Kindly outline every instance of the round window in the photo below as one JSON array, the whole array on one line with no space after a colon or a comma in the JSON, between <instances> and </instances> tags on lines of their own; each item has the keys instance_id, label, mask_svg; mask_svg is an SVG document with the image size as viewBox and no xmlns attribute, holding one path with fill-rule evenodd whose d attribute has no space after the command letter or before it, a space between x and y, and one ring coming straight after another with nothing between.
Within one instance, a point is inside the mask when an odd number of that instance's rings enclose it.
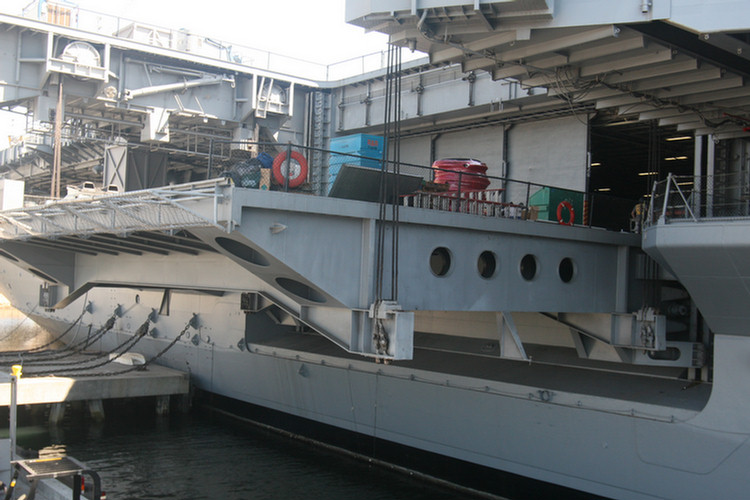
<instances>
[{"instance_id":1,"label":"round window","mask_svg":"<svg viewBox=\"0 0 750 500\"><path fill-rule=\"evenodd\" d=\"M526 254L522 259L520 265L520 271L522 276L525 280L530 281L534 279L537 273L537 261L535 256L530 254Z\"/></svg>"},{"instance_id":2,"label":"round window","mask_svg":"<svg viewBox=\"0 0 750 500\"><path fill-rule=\"evenodd\" d=\"M480 255L477 262L477 268L479 273L481 277L487 279L491 278L495 274L497 267L497 260L496 256L493 252L489 251L483 251Z\"/></svg>"},{"instance_id":3,"label":"round window","mask_svg":"<svg viewBox=\"0 0 750 500\"><path fill-rule=\"evenodd\" d=\"M429 262L431 271L437 276L445 276L449 271L451 267L451 255L449 250L444 247L438 247L432 251Z\"/></svg>"},{"instance_id":4,"label":"round window","mask_svg":"<svg viewBox=\"0 0 750 500\"><path fill-rule=\"evenodd\" d=\"M559 276L561 280L565 283L569 283L573 278L575 274L575 265L572 259L566 257L561 260L558 269Z\"/></svg>"}]
</instances>

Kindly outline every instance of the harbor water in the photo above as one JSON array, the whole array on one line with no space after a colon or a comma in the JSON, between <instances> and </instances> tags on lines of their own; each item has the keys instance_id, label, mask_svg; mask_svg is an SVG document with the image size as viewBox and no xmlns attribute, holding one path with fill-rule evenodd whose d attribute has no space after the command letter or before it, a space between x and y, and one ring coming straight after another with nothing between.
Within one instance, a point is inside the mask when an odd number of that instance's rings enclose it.
<instances>
[{"instance_id":1,"label":"harbor water","mask_svg":"<svg viewBox=\"0 0 750 500\"><path fill-rule=\"evenodd\" d=\"M126 404L109 405L106 422L98 424L90 420L84 411L70 411L61 427L47 426L43 414L23 413L18 438L19 446L29 449L57 448L85 463L100 474L108 499L126 500L168 499L195 500L332 499L383 500L390 499L431 500L475 498L448 488L436 485L304 442L257 427L213 416L205 411L193 411L187 415L155 416L153 406L130 401Z\"/></svg>"}]
</instances>

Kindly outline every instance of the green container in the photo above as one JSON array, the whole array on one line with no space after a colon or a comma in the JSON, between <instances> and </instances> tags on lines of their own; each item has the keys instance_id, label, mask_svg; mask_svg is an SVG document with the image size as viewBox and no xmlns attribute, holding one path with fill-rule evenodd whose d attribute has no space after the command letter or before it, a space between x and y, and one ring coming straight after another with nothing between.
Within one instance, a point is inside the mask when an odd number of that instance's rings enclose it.
<instances>
[{"instance_id":1,"label":"green container","mask_svg":"<svg viewBox=\"0 0 750 500\"><path fill-rule=\"evenodd\" d=\"M584 193L557 188L545 187L530 196L529 201L529 205L538 207L538 220L558 221L557 214L557 210L560 203L567 201L573 207L574 215L574 224L583 224L583 209ZM563 221L567 223L571 219L567 209L563 208L561 214Z\"/></svg>"}]
</instances>

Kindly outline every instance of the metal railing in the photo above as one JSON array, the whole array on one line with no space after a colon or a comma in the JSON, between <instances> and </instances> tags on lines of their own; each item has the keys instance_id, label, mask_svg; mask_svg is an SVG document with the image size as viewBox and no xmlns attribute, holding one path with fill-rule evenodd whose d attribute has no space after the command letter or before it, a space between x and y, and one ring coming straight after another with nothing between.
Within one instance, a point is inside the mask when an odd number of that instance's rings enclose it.
<instances>
[{"instance_id":1,"label":"metal railing","mask_svg":"<svg viewBox=\"0 0 750 500\"><path fill-rule=\"evenodd\" d=\"M83 8L64 2L34 0L23 9L21 16L53 24L76 28L88 32L97 33L147 44L152 46L170 49L243 65L254 68L321 81L335 81L386 68L386 49L341 61L325 64L252 47L194 33L184 29L173 29L129 18L107 14ZM420 58L420 54L409 54L405 56L408 60Z\"/></svg>"},{"instance_id":2,"label":"metal railing","mask_svg":"<svg viewBox=\"0 0 750 500\"><path fill-rule=\"evenodd\" d=\"M750 174L746 172L697 177L689 176L675 176L670 173L666 180L655 183L645 220L645 225L684 221L697 222L704 219L742 219L750 217Z\"/></svg>"},{"instance_id":3,"label":"metal railing","mask_svg":"<svg viewBox=\"0 0 750 500\"><path fill-rule=\"evenodd\" d=\"M397 202L404 206L465 213L481 216L551 221L556 223L561 219L566 223L573 221L575 225L594 226L614 230L629 230L634 201L597 193L588 193L542 184L468 172L453 172L459 178L451 191L447 185L433 182L437 169L427 166L401 162L398 169L401 185ZM228 176L239 187L301 192L309 195L347 197L370 201L378 200L379 175L383 164L382 153L362 151L358 154L287 144L264 142L236 142L213 140L211 147L207 177ZM485 177L490 183L486 190L466 189L474 184L470 177ZM293 178L302 175L299 160L304 162L305 178L291 186L285 173L290 171ZM561 200L569 200L576 213L570 213L566 207L558 218L557 209ZM342 185L351 180L351 171L356 171L358 186ZM386 175L393 175L395 165L389 160L386 164ZM388 202L393 204L394 200L389 194Z\"/></svg>"},{"instance_id":4,"label":"metal railing","mask_svg":"<svg viewBox=\"0 0 750 500\"><path fill-rule=\"evenodd\" d=\"M220 211L220 205L224 201L223 188L231 186L226 179L215 179L201 182L115 194L97 194L26 208L11 209L0 212L0 239L23 239L35 236L53 237L102 233L123 234L132 231L178 229L192 227L215 227L229 231L232 223Z\"/></svg>"},{"instance_id":5,"label":"metal railing","mask_svg":"<svg viewBox=\"0 0 750 500\"><path fill-rule=\"evenodd\" d=\"M232 223L222 209L224 188L233 185L242 188L293 192L318 196L328 196L378 202L381 175L386 174L387 202L415 208L456 212L485 217L537 220L569 225L592 226L620 231L629 229L634 201L595 193L589 193L502 177L452 170L456 183L442 184L435 182L436 168L408 163L395 164L390 161L383 162L382 153L363 151L358 154L273 142L242 142L211 140L207 155L191 159L192 179L202 176L207 180L196 183L100 196L83 188L69 189L68 198L52 203L35 200L37 206L10 210L0 213L0 238L25 238L41 234L49 235L92 234L98 232L124 233L133 230L165 230L184 227L214 226L229 229ZM476 178L482 176L486 189L476 189ZM72 199L70 193L81 192L80 198Z\"/></svg>"}]
</instances>

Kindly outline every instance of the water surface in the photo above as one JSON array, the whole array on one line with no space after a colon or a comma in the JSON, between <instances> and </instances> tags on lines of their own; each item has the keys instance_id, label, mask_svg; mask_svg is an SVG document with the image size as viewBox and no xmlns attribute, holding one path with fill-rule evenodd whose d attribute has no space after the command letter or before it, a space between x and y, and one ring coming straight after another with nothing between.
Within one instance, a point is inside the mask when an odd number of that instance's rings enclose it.
<instances>
[{"instance_id":1,"label":"water surface","mask_svg":"<svg viewBox=\"0 0 750 500\"><path fill-rule=\"evenodd\" d=\"M201 412L162 418L153 415L153 408L117 406L107 408L107 422L95 425L83 412L70 412L60 429L44 426L43 416L36 416L37 425L27 425L19 429L18 445L38 450L48 446L63 446L68 453L99 473L108 498L114 500L176 499L195 500L204 499L247 500L279 499L384 500L388 499L433 500L472 498L459 493L293 439L254 427L215 419Z\"/></svg>"}]
</instances>

